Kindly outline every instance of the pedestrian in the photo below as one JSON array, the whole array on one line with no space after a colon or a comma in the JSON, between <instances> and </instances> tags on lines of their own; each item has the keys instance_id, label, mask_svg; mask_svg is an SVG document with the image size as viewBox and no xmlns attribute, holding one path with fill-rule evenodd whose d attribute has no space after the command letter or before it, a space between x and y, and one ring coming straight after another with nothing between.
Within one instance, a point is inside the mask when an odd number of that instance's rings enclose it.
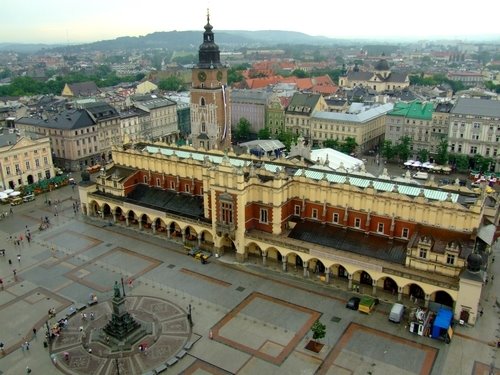
<instances>
[{"instance_id":1,"label":"pedestrian","mask_svg":"<svg viewBox=\"0 0 500 375\"><path fill-rule=\"evenodd\" d=\"M21 255L19 254L18 253L17 258L18 262L22 261L21 260Z\"/></svg>"},{"instance_id":2,"label":"pedestrian","mask_svg":"<svg viewBox=\"0 0 500 375\"><path fill-rule=\"evenodd\" d=\"M12 261L10 258L8 261L9 265L12 265Z\"/></svg>"},{"instance_id":3,"label":"pedestrian","mask_svg":"<svg viewBox=\"0 0 500 375\"><path fill-rule=\"evenodd\" d=\"M479 313L481 318L483 315L483 308L482 307Z\"/></svg>"},{"instance_id":4,"label":"pedestrian","mask_svg":"<svg viewBox=\"0 0 500 375\"><path fill-rule=\"evenodd\" d=\"M36 327L33 327L32 332L33 330L33 337L36 337L37 331Z\"/></svg>"},{"instance_id":5,"label":"pedestrian","mask_svg":"<svg viewBox=\"0 0 500 375\"><path fill-rule=\"evenodd\" d=\"M10 214L13 214L13 210L11 206L10 209Z\"/></svg>"},{"instance_id":6,"label":"pedestrian","mask_svg":"<svg viewBox=\"0 0 500 375\"><path fill-rule=\"evenodd\" d=\"M28 365L26 368L26 373L29 374L33 371L31 369Z\"/></svg>"},{"instance_id":7,"label":"pedestrian","mask_svg":"<svg viewBox=\"0 0 500 375\"><path fill-rule=\"evenodd\" d=\"M17 273L16 269L13 270L14 279L16 279Z\"/></svg>"},{"instance_id":8,"label":"pedestrian","mask_svg":"<svg viewBox=\"0 0 500 375\"><path fill-rule=\"evenodd\" d=\"M27 340L25 343L25 347L28 352L30 348L30 344Z\"/></svg>"},{"instance_id":9,"label":"pedestrian","mask_svg":"<svg viewBox=\"0 0 500 375\"><path fill-rule=\"evenodd\" d=\"M0 287L2 291L3 289L3 279L0 278Z\"/></svg>"}]
</instances>

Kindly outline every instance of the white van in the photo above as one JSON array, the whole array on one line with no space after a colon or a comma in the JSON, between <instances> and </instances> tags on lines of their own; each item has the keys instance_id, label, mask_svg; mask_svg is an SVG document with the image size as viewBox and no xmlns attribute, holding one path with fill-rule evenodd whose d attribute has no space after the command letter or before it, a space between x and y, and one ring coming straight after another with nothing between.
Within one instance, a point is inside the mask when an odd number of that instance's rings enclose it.
<instances>
[{"instance_id":1,"label":"white van","mask_svg":"<svg viewBox=\"0 0 500 375\"><path fill-rule=\"evenodd\" d=\"M427 180L429 176L427 172L419 172L421 171L414 173L413 178L416 179Z\"/></svg>"},{"instance_id":2,"label":"white van","mask_svg":"<svg viewBox=\"0 0 500 375\"><path fill-rule=\"evenodd\" d=\"M404 314L404 309L405 309L404 305L397 303L395 303L392 307L389 316L389 321L391 321L395 323L400 323L403 318Z\"/></svg>"}]
</instances>

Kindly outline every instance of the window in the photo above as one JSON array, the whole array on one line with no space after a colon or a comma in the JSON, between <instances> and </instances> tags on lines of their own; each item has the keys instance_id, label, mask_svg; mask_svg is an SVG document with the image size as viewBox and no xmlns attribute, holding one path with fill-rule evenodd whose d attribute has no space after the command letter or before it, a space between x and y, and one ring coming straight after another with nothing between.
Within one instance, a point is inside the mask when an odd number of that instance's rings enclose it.
<instances>
[{"instance_id":1,"label":"window","mask_svg":"<svg viewBox=\"0 0 500 375\"><path fill-rule=\"evenodd\" d=\"M476 154L477 152L477 146L471 146L470 151L471 154Z\"/></svg>"},{"instance_id":2,"label":"window","mask_svg":"<svg viewBox=\"0 0 500 375\"><path fill-rule=\"evenodd\" d=\"M30 161L25 161L25 165L27 170L30 170Z\"/></svg>"},{"instance_id":3,"label":"window","mask_svg":"<svg viewBox=\"0 0 500 375\"><path fill-rule=\"evenodd\" d=\"M39 159L35 159L35 164L37 168L40 167L40 160Z\"/></svg>"},{"instance_id":4,"label":"window","mask_svg":"<svg viewBox=\"0 0 500 375\"><path fill-rule=\"evenodd\" d=\"M402 233L401 237L404 238L408 239L409 237L409 230L408 228L404 228L402 229Z\"/></svg>"},{"instance_id":5,"label":"window","mask_svg":"<svg viewBox=\"0 0 500 375\"><path fill-rule=\"evenodd\" d=\"M333 220L332 218L333 223L334 223L338 224L339 222L339 215L338 213L334 213L333 216Z\"/></svg>"},{"instance_id":6,"label":"window","mask_svg":"<svg viewBox=\"0 0 500 375\"><path fill-rule=\"evenodd\" d=\"M268 210L263 208L261 208L260 211L260 217L259 222L267 224L268 222Z\"/></svg>"},{"instance_id":7,"label":"window","mask_svg":"<svg viewBox=\"0 0 500 375\"><path fill-rule=\"evenodd\" d=\"M156 181L156 186L160 187L161 186L161 182L160 178L157 178Z\"/></svg>"},{"instance_id":8,"label":"window","mask_svg":"<svg viewBox=\"0 0 500 375\"><path fill-rule=\"evenodd\" d=\"M312 209L312 216L311 214L312 219L318 219L318 210L316 209Z\"/></svg>"},{"instance_id":9,"label":"window","mask_svg":"<svg viewBox=\"0 0 500 375\"><path fill-rule=\"evenodd\" d=\"M222 223L227 224L231 224L233 221L233 216L232 203L226 202L222 202L221 207L221 216Z\"/></svg>"},{"instance_id":10,"label":"window","mask_svg":"<svg viewBox=\"0 0 500 375\"><path fill-rule=\"evenodd\" d=\"M427 250L423 248L420 248L419 251L419 257L425 259L427 256Z\"/></svg>"},{"instance_id":11,"label":"window","mask_svg":"<svg viewBox=\"0 0 500 375\"><path fill-rule=\"evenodd\" d=\"M202 122L201 125L201 131L202 133L206 133L206 126L205 122Z\"/></svg>"},{"instance_id":12,"label":"window","mask_svg":"<svg viewBox=\"0 0 500 375\"><path fill-rule=\"evenodd\" d=\"M189 184L185 184L185 189L183 190L187 193L190 193L190 186Z\"/></svg>"},{"instance_id":13,"label":"window","mask_svg":"<svg viewBox=\"0 0 500 375\"><path fill-rule=\"evenodd\" d=\"M359 218L355 218L354 223L354 227L356 228L360 228L361 226L361 219Z\"/></svg>"},{"instance_id":14,"label":"window","mask_svg":"<svg viewBox=\"0 0 500 375\"><path fill-rule=\"evenodd\" d=\"M170 189L175 190L175 182L174 181L170 181Z\"/></svg>"},{"instance_id":15,"label":"window","mask_svg":"<svg viewBox=\"0 0 500 375\"><path fill-rule=\"evenodd\" d=\"M294 208L294 215L299 216L300 216L301 210L301 206L299 205L295 205Z\"/></svg>"},{"instance_id":16,"label":"window","mask_svg":"<svg viewBox=\"0 0 500 375\"><path fill-rule=\"evenodd\" d=\"M11 171L10 166L6 166L6 174L9 175L11 174Z\"/></svg>"},{"instance_id":17,"label":"window","mask_svg":"<svg viewBox=\"0 0 500 375\"><path fill-rule=\"evenodd\" d=\"M378 223L377 230L378 233L384 233L384 224L382 223Z\"/></svg>"},{"instance_id":18,"label":"window","mask_svg":"<svg viewBox=\"0 0 500 375\"><path fill-rule=\"evenodd\" d=\"M149 177L145 176L143 178L144 183L148 183L148 178Z\"/></svg>"},{"instance_id":19,"label":"window","mask_svg":"<svg viewBox=\"0 0 500 375\"><path fill-rule=\"evenodd\" d=\"M455 261L455 255L451 254L447 254L446 263L446 264L451 265L453 265Z\"/></svg>"}]
</instances>

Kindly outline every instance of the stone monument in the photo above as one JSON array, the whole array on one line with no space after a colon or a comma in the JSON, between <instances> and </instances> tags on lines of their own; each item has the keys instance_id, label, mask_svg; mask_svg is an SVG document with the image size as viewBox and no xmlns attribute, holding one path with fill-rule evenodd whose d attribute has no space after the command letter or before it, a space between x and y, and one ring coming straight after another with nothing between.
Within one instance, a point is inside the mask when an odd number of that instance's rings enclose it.
<instances>
[{"instance_id":1,"label":"stone monument","mask_svg":"<svg viewBox=\"0 0 500 375\"><path fill-rule=\"evenodd\" d=\"M99 339L100 341L115 350L127 350L131 348L131 346L141 338L148 334L148 328L144 327L129 314L126 309L125 302L126 302L125 293L121 293L119 284L116 280L113 288L114 294L112 301L112 314L111 319L102 329Z\"/></svg>"}]
</instances>

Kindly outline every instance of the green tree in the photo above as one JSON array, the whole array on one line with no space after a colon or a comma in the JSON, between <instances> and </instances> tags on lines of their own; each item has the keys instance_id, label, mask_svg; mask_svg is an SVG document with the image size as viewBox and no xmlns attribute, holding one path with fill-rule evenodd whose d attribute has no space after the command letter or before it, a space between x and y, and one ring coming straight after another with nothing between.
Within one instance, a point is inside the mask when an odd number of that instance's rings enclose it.
<instances>
[{"instance_id":1,"label":"green tree","mask_svg":"<svg viewBox=\"0 0 500 375\"><path fill-rule=\"evenodd\" d=\"M340 144L338 140L339 139L328 139L323 142L323 147L326 148L330 148L335 150L339 150L340 148Z\"/></svg>"},{"instance_id":2,"label":"green tree","mask_svg":"<svg viewBox=\"0 0 500 375\"><path fill-rule=\"evenodd\" d=\"M295 143L298 137L298 136L289 131L281 129L279 135L278 133L277 139L279 140L285 145L288 152L290 151L292 143Z\"/></svg>"},{"instance_id":3,"label":"green tree","mask_svg":"<svg viewBox=\"0 0 500 375\"><path fill-rule=\"evenodd\" d=\"M488 157L484 157L478 154L475 154L473 160L472 159L473 164L472 168L475 170L479 170L481 172L489 172L492 164L494 165L494 161L492 158Z\"/></svg>"},{"instance_id":4,"label":"green tree","mask_svg":"<svg viewBox=\"0 0 500 375\"><path fill-rule=\"evenodd\" d=\"M457 154L450 158L453 161L458 172L467 172L469 168L469 158L465 155L461 154Z\"/></svg>"},{"instance_id":5,"label":"green tree","mask_svg":"<svg viewBox=\"0 0 500 375\"><path fill-rule=\"evenodd\" d=\"M305 71L301 69L295 69L292 73L292 75L298 78L304 78L308 77L308 73Z\"/></svg>"},{"instance_id":6,"label":"green tree","mask_svg":"<svg viewBox=\"0 0 500 375\"><path fill-rule=\"evenodd\" d=\"M421 149L417 152L417 156L418 158L421 162L425 162L429 160L429 154L430 154L428 150L426 149Z\"/></svg>"},{"instance_id":7,"label":"green tree","mask_svg":"<svg viewBox=\"0 0 500 375\"><path fill-rule=\"evenodd\" d=\"M235 134L238 140L239 139L247 139L250 133L251 125L249 121L246 118L242 117L239 121L236 126L236 130Z\"/></svg>"},{"instance_id":8,"label":"green tree","mask_svg":"<svg viewBox=\"0 0 500 375\"><path fill-rule=\"evenodd\" d=\"M258 138L261 139L270 139L271 137L271 133L269 128L267 127L263 127L265 128L260 129L258 133Z\"/></svg>"},{"instance_id":9,"label":"green tree","mask_svg":"<svg viewBox=\"0 0 500 375\"><path fill-rule=\"evenodd\" d=\"M161 81L158 83L158 87L162 90L169 91L178 91L182 90L184 82L183 83L182 79L174 75L171 76Z\"/></svg>"},{"instance_id":10,"label":"green tree","mask_svg":"<svg viewBox=\"0 0 500 375\"><path fill-rule=\"evenodd\" d=\"M326 334L326 326L323 324L318 320L312 325L311 330L313 334L313 340L315 340L316 341L324 338Z\"/></svg>"},{"instance_id":11,"label":"green tree","mask_svg":"<svg viewBox=\"0 0 500 375\"><path fill-rule=\"evenodd\" d=\"M228 84L230 85L234 83L243 81L244 77L243 78L242 70L246 70L244 69L238 69L239 65L238 67L228 69Z\"/></svg>"},{"instance_id":12,"label":"green tree","mask_svg":"<svg viewBox=\"0 0 500 375\"><path fill-rule=\"evenodd\" d=\"M340 146L340 151L349 155L353 153L356 149L358 145L356 142L355 138L351 137L347 137L344 141Z\"/></svg>"},{"instance_id":13,"label":"green tree","mask_svg":"<svg viewBox=\"0 0 500 375\"><path fill-rule=\"evenodd\" d=\"M381 151L381 155L388 160L391 160L396 156L397 152L396 147L392 145L392 141L388 140L385 140L382 146Z\"/></svg>"},{"instance_id":14,"label":"green tree","mask_svg":"<svg viewBox=\"0 0 500 375\"><path fill-rule=\"evenodd\" d=\"M447 164L449 158L448 149L448 142L446 138L443 138L440 142L437 148L437 153L435 159L438 164L443 165Z\"/></svg>"},{"instance_id":15,"label":"green tree","mask_svg":"<svg viewBox=\"0 0 500 375\"><path fill-rule=\"evenodd\" d=\"M396 153L400 160L407 160L410 154L410 152L412 141L410 137L406 136L400 138L399 142L396 147Z\"/></svg>"}]
</instances>

